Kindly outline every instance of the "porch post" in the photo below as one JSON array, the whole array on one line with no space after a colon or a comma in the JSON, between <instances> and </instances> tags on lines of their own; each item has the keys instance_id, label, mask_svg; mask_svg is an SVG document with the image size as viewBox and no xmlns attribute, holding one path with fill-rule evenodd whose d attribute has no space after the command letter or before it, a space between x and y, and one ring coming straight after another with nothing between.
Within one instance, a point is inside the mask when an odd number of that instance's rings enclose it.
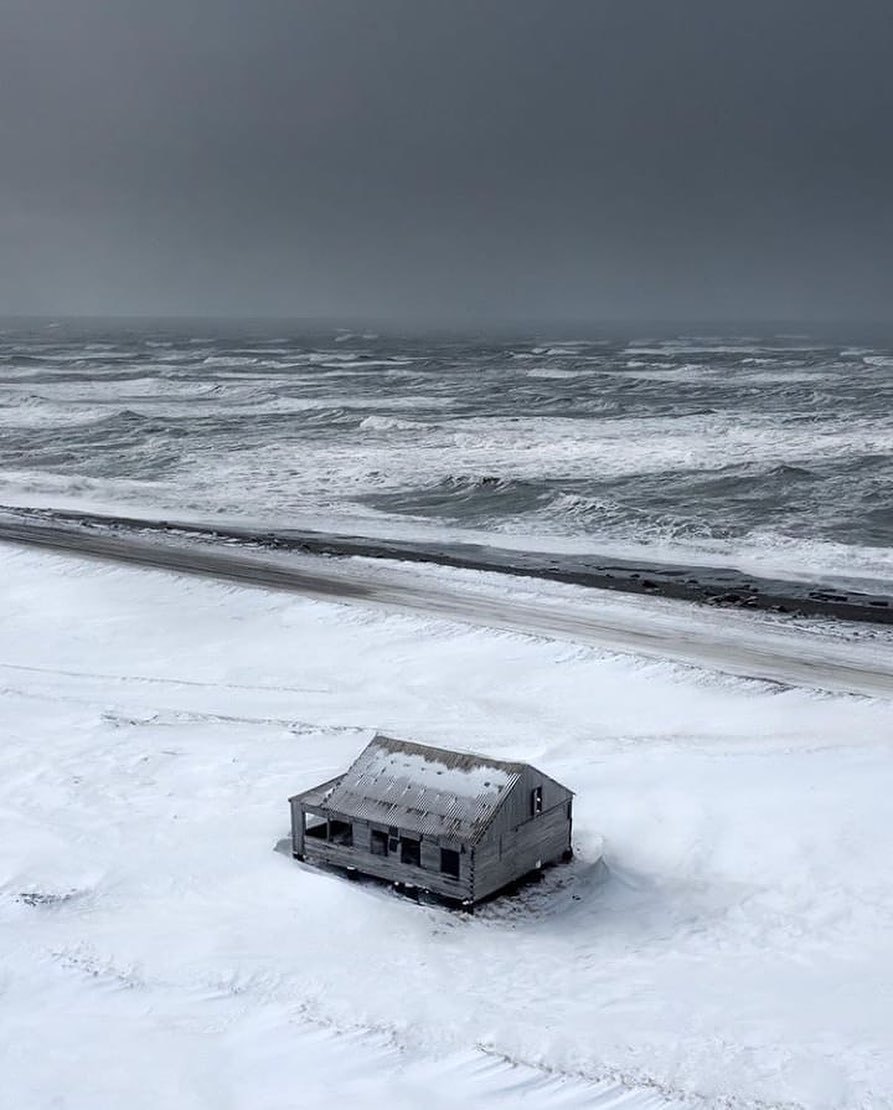
<instances>
[{"instance_id":1,"label":"porch post","mask_svg":"<svg viewBox=\"0 0 893 1110\"><path fill-rule=\"evenodd\" d=\"M292 845L292 853L295 859L303 859L304 851L304 833L305 821L303 809L299 799L293 799L291 803Z\"/></svg>"}]
</instances>

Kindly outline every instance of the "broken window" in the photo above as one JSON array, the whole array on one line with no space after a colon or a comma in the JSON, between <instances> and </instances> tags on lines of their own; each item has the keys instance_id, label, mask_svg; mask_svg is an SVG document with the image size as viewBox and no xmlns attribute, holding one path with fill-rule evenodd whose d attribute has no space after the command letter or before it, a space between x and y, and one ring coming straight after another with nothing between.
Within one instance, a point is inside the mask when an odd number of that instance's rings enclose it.
<instances>
[{"instance_id":1,"label":"broken window","mask_svg":"<svg viewBox=\"0 0 893 1110\"><path fill-rule=\"evenodd\" d=\"M440 869L442 873L450 877L458 879L460 867L460 853L456 850L441 848Z\"/></svg>"},{"instance_id":2,"label":"broken window","mask_svg":"<svg viewBox=\"0 0 893 1110\"><path fill-rule=\"evenodd\" d=\"M317 815L304 812L305 836L320 839L327 839L328 833L328 822Z\"/></svg>"},{"instance_id":3,"label":"broken window","mask_svg":"<svg viewBox=\"0 0 893 1110\"><path fill-rule=\"evenodd\" d=\"M352 827L351 823L339 820L333 819L329 821L329 827L328 840L332 843L343 846L352 846Z\"/></svg>"},{"instance_id":4,"label":"broken window","mask_svg":"<svg viewBox=\"0 0 893 1110\"><path fill-rule=\"evenodd\" d=\"M541 814L543 810L542 786L538 786L531 791L531 815L534 816Z\"/></svg>"},{"instance_id":5,"label":"broken window","mask_svg":"<svg viewBox=\"0 0 893 1110\"><path fill-rule=\"evenodd\" d=\"M421 866L420 855L420 841L401 836L400 840L401 862L405 864L416 866Z\"/></svg>"},{"instance_id":6,"label":"broken window","mask_svg":"<svg viewBox=\"0 0 893 1110\"><path fill-rule=\"evenodd\" d=\"M385 832L373 829L371 833L370 849L372 854L380 856L388 856L388 837Z\"/></svg>"}]
</instances>

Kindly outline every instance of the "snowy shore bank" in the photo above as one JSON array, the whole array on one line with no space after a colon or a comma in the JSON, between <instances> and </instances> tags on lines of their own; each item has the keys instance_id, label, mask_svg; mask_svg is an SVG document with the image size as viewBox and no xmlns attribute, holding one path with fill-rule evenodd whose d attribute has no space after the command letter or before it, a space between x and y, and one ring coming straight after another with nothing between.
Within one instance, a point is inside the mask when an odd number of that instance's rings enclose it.
<instances>
[{"instance_id":1,"label":"snowy shore bank","mask_svg":"<svg viewBox=\"0 0 893 1110\"><path fill-rule=\"evenodd\" d=\"M893 1087L889 933L893 918L893 887L887 875L893 708L887 700L815 694L503 631L43 553L2 545L5 614L0 633L4 738L0 784L0 1055L6 1095L18 1107L43 1107L59 1096L69 1107L315 1105L326 1088L356 1105L595 1105L830 1109L884 1106ZM287 825L286 795L343 767L374 728L538 763L576 790L576 865L554 882L470 920L308 872L272 850ZM597 879L587 867L604 845L609 876Z\"/></svg>"}]
</instances>

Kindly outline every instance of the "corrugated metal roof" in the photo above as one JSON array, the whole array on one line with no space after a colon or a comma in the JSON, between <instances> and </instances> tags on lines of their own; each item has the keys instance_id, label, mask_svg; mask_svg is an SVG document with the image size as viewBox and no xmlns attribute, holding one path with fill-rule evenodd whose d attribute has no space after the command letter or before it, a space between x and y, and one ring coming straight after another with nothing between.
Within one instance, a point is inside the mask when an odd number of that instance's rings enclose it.
<instances>
[{"instance_id":1,"label":"corrugated metal roof","mask_svg":"<svg viewBox=\"0 0 893 1110\"><path fill-rule=\"evenodd\" d=\"M313 807L320 806L326 801L336 784L344 778L343 774L289 798L289 802L300 801L305 805Z\"/></svg>"},{"instance_id":2,"label":"corrugated metal roof","mask_svg":"<svg viewBox=\"0 0 893 1110\"><path fill-rule=\"evenodd\" d=\"M489 759L479 755L452 751L377 735L355 761L325 800L325 807L331 811L423 834L453 837L460 840L473 840L485 827L522 772L525 765Z\"/></svg>"}]
</instances>

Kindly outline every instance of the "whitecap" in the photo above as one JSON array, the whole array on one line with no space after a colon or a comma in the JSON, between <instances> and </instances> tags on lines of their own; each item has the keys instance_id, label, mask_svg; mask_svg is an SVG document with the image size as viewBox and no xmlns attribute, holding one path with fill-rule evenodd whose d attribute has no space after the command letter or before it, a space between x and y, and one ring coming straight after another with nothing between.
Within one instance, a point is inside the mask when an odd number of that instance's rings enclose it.
<instances>
[{"instance_id":1,"label":"whitecap","mask_svg":"<svg viewBox=\"0 0 893 1110\"><path fill-rule=\"evenodd\" d=\"M548 379L573 379L579 377L579 372L575 371L549 368L535 368L526 371L526 375L531 378Z\"/></svg>"}]
</instances>

